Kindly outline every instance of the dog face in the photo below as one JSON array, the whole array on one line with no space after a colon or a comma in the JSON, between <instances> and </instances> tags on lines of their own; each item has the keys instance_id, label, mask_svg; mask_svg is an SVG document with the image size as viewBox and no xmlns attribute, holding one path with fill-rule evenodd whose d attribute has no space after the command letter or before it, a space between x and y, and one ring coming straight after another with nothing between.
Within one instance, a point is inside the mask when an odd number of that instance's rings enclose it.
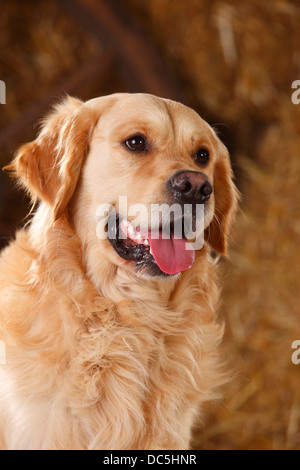
<instances>
[{"instance_id":1,"label":"dog face","mask_svg":"<svg viewBox=\"0 0 300 470\"><path fill-rule=\"evenodd\" d=\"M232 181L232 174L228 152L213 130L197 113L181 104L146 94L115 94L84 103L71 99L58 106L55 111L45 122L44 128L36 141L21 148L12 166L32 195L40 199L51 207L55 221L68 211L80 238L88 265L106 262L132 270L140 275L155 276L169 276L190 268L195 260L195 251L190 248L186 231L190 234L197 221L197 206L202 209L202 226L207 242L220 253L226 253L226 238L236 207L237 193ZM99 236L99 215L101 219L102 236ZM167 225L163 217L167 211L169 216ZM176 207L177 212L166 210L171 206ZM181 227L181 234L176 233Z\"/></svg>"}]
</instances>

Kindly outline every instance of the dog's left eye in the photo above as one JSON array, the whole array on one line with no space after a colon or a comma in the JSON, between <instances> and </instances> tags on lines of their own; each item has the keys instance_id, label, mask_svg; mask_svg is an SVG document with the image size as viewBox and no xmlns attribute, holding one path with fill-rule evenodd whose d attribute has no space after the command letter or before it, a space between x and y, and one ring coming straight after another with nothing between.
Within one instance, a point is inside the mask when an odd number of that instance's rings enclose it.
<instances>
[{"instance_id":1,"label":"dog's left eye","mask_svg":"<svg viewBox=\"0 0 300 470\"><path fill-rule=\"evenodd\" d=\"M200 148L194 157L195 161L198 165L206 165L209 161L210 155L208 149L204 148Z\"/></svg>"},{"instance_id":2,"label":"dog's left eye","mask_svg":"<svg viewBox=\"0 0 300 470\"><path fill-rule=\"evenodd\" d=\"M140 136L135 136L125 141L125 144L130 150L139 152L147 150L146 149L146 141L144 137Z\"/></svg>"}]
</instances>

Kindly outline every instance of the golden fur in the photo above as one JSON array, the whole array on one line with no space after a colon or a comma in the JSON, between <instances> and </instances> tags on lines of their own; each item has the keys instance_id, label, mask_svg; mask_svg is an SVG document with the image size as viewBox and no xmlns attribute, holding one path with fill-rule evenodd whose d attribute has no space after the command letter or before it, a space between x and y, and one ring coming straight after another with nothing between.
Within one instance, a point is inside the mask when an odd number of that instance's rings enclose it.
<instances>
[{"instance_id":1,"label":"golden fur","mask_svg":"<svg viewBox=\"0 0 300 470\"><path fill-rule=\"evenodd\" d=\"M219 350L224 328L215 317L219 294L216 278L216 267L210 253L211 247L225 254L227 235L236 210L237 192L233 184L228 153L211 128L192 110L178 103L148 95L115 94L84 103L71 97L62 102L45 121L41 132L35 141L21 147L10 168L39 205L29 226L17 233L16 238L2 253L0 261L0 339L6 343L6 365L0 365L0 445L8 449L185 449L189 447L192 427L204 401L213 399L226 379ZM104 202L117 203L118 195L128 195L129 204L139 202L149 205L163 195L163 182L179 169L199 170L190 157L191 145L210 145L212 160L204 171L213 183L214 193L207 216L204 247L197 252L193 269L165 279L139 275L115 253L107 240L99 240L96 235L95 218L97 204ZM151 157L130 156L118 143L134 132L149 133L154 144Z\"/></svg>"}]
</instances>

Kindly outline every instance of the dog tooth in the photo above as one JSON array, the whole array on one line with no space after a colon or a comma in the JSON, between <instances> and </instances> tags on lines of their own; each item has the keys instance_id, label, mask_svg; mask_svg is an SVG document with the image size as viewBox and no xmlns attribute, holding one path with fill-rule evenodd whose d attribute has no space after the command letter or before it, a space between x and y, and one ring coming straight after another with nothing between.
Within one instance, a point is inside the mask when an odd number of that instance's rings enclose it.
<instances>
[{"instance_id":1,"label":"dog tooth","mask_svg":"<svg viewBox=\"0 0 300 470\"><path fill-rule=\"evenodd\" d=\"M146 238L144 241L143 239L143 244L147 246L149 245L149 242Z\"/></svg>"},{"instance_id":2,"label":"dog tooth","mask_svg":"<svg viewBox=\"0 0 300 470\"><path fill-rule=\"evenodd\" d=\"M135 230L133 226L132 224L131 226L130 222L128 226L127 225L128 234L131 236L135 236Z\"/></svg>"}]
</instances>

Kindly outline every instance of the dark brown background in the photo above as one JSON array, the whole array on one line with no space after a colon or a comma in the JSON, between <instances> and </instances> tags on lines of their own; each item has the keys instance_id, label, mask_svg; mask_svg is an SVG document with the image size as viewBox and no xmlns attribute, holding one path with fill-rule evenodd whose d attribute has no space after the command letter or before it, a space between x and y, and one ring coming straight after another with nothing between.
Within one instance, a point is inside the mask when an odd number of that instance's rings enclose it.
<instances>
[{"instance_id":1,"label":"dark brown background","mask_svg":"<svg viewBox=\"0 0 300 470\"><path fill-rule=\"evenodd\" d=\"M300 273L299 237L300 231L299 198L300 168L300 107L291 103L292 82L300 78L300 8L297 2L284 0L271 2L216 0L108 0L25 1L0 1L0 79L5 81L7 89L6 105L0 105L0 162L2 166L10 161L18 145L34 138L38 130L37 123L49 110L51 104L67 93L86 99L116 91L147 92L179 100L195 109L212 124L216 124L221 137L230 149L237 183L243 197L230 252L230 261L222 261L221 270L225 278L220 317L226 321L225 353L235 372L222 400L208 407L204 425L195 430L194 447L213 449L300 449L299 421L300 415L299 367L291 362L291 343L300 337L299 285ZM28 202L4 173L0 173L0 245L4 246L14 234L16 227L22 225L28 208Z\"/></svg>"}]
</instances>

